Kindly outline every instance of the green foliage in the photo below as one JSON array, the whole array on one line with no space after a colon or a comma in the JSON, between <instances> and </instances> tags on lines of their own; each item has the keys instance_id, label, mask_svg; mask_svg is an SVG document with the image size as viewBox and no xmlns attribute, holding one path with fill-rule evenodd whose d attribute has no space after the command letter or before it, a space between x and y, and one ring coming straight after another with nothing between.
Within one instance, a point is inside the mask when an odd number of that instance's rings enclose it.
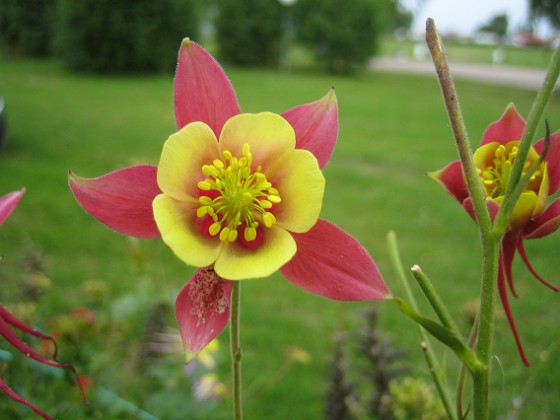
<instances>
[{"instance_id":1,"label":"green foliage","mask_svg":"<svg viewBox=\"0 0 560 420\"><path fill-rule=\"evenodd\" d=\"M280 43L282 37L281 14L281 4L275 0L220 0L216 22L217 36L219 47L219 56L221 60L229 63L246 66L273 66L278 64Z\"/></svg>"},{"instance_id":2,"label":"green foliage","mask_svg":"<svg viewBox=\"0 0 560 420\"><path fill-rule=\"evenodd\" d=\"M497 37L502 38L506 36L508 29L508 18L507 14L498 14L492 18L485 24L479 27L478 31L492 33L496 35Z\"/></svg>"},{"instance_id":3,"label":"green foliage","mask_svg":"<svg viewBox=\"0 0 560 420\"><path fill-rule=\"evenodd\" d=\"M73 70L103 73L128 73L172 71L175 65L177 52L181 39L185 37L195 37L197 32L197 17L195 0L162 0L158 1L146 0L84 0L80 1L66 0L58 0L57 49L65 65Z\"/></svg>"},{"instance_id":4,"label":"green foliage","mask_svg":"<svg viewBox=\"0 0 560 420\"><path fill-rule=\"evenodd\" d=\"M560 30L560 0L530 0L530 7L531 13L534 18L543 18L549 21L551 25Z\"/></svg>"},{"instance_id":5,"label":"green foliage","mask_svg":"<svg viewBox=\"0 0 560 420\"><path fill-rule=\"evenodd\" d=\"M297 33L300 41L312 49L321 62L325 65L328 71L346 73L354 70L365 65L370 57L378 50L378 40L383 28L383 23L381 17L383 13L379 2L372 0L300 0L297 4Z\"/></svg>"},{"instance_id":6,"label":"green foliage","mask_svg":"<svg viewBox=\"0 0 560 420\"><path fill-rule=\"evenodd\" d=\"M410 419L427 420L445 420L447 417L435 392L431 384L427 383L422 380L409 377L407 377L402 380L395 380L390 383L390 388L392 396L391 406L393 413L393 418L397 420L406 420Z\"/></svg>"},{"instance_id":7,"label":"green foliage","mask_svg":"<svg viewBox=\"0 0 560 420\"><path fill-rule=\"evenodd\" d=\"M51 48L53 28L53 19L56 0L2 0L0 3L0 43L9 53L30 56L45 56L49 55Z\"/></svg>"}]
</instances>

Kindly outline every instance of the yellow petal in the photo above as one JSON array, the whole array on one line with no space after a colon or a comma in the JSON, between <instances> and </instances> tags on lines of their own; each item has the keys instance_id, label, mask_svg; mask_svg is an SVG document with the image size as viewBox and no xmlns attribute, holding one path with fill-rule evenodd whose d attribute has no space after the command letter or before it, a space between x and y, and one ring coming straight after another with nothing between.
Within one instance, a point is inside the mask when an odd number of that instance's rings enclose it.
<instances>
[{"instance_id":1,"label":"yellow petal","mask_svg":"<svg viewBox=\"0 0 560 420\"><path fill-rule=\"evenodd\" d=\"M219 143L221 153L227 150L235 156L243 156L242 149L244 144L248 144L253 157L253 168L259 165L266 169L267 165L271 165L277 158L286 152L295 149L296 140L294 129L284 118L277 114L267 112L256 114L241 114L233 117L228 120L223 127Z\"/></svg>"},{"instance_id":2,"label":"yellow petal","mask_svg":"<svg viewBox=\"0 0 560 420\"><path fill-rule=\"evenodd\" d=\"M525 191L520 195L519 199L515 205L512 214L510 224L514 229L518 229L524 227L528 223L532 216L536 206L538 197L536 193L532 191ZM502 204L504 196L500 196L493 199L498 205Z\"/></svg>"},{"instance_id":3,"label":"yellow petal","mask_svg":"<svg viewBox=\"0 0 560 420\"><path fill-rule=\"evenodd\" d=\"M496 149L501 145L497 142L492 142L481 146L475 150L473 157L475 164L476 168L483 170L490 166L494 166L493 162L495 158Z\"/></svg>"},{"instance_id":4,"label":"yellow petal","mask_svg":"<svg viewBox=\"0 0 560 420\"><path fill-rule=\"evenodd\" d=\"M325 184L325 179L319 167L317 160L311 152L298 149L285 154L266 172L267 177L278 190L282 201L277 206L273 212L276 217L278 226L295 233L303 233L312 228L318 220L322 206Z\"/></svg>"},{"instance_id":5,"label":"yellow petal","mask_svg":"<svg viewBox=\"0 0 560 420\"><path fill-rule=\"evenodd\" d=\"M548 176L548 171L547 164L546 162L541 165L541 170L543 174L542 177L539 188L537 202L534 209L532 217L536 217L543 212L546 206L550 188L550 184Z\"/></svg>"},{"instance_id":6,"label":"yellow petal","mask_svg":"<svg viewBox=\"0 0 560 420\"><path fill-rule=\"evenodd\" d=\"M194 122L186 126L178 132L170 136L164 145L158 168L158 185L164 193L180 201L190 201L198 199L199 193L197 183L205 178L201 169L204 164L210 163L219 156L217 140L209 126L201 122Z\"/></svg>"},{"instance_id":7,"label":"yellow petal","mask_svg":"<svg viewBox=\"0 0 560 420\"><path fill-rule=\"evenodd\" d=\"M194 204L178 201L171 197L165 194L160 194L154 199L153 204L154 216L163 240L181 260L190 265L198 267L204 267L213 263L218 256L222 245L220 239L204 236L198 229L196 211L198 204Z\"/></svg>"},{"instance_id":8,"label":"yellow petal","mask_svg":"<svg viewBox=\"0 0 560 420\"><path fill-rule=\"evenodd\" d=\"M291 234L283 229L273 226L271 229L264 228L263 232L264 234L263 243L255 250L250 250L237 243L228 243L224 248L215 263L214 268L217 274L224 279L233 280L238 280L267 277L279 269L295 255L297 248L296 243Z\"/></svg>"}]
</instances>

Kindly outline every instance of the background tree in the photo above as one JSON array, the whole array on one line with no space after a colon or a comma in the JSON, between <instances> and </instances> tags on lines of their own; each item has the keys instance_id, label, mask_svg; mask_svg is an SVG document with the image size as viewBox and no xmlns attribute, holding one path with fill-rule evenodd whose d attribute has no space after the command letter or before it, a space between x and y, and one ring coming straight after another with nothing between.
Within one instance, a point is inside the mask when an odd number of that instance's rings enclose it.
<instances>
[{"instance_id":1,"label":"background tree","mask_svg":"<svg viewBox=\"0 0 560 420\"><path fill-rule=\"evenodd\" d=\"M196 37L198 26L197 4L195 0L79 0L58 0L57 17L57 49L66 66L74 70L108 73L129 73L173 71L181 39L187 36Z\"/></svg>"},{"instance_id":2,"label":"background tree","mask_svg":"<svg viewBox=\"0 0 560 420\"><path fill-rule=\"evenodd\" d=\"M385 22L384 32L391 35L400 33L405 34L409 32L414 18L414 14L403 6L399 0L385 0L380 3L386 5L381 9L385 11L385 16L382 17L382 21Z\"/></svg>"},{"instance_id":3,"label":"background tree","mask_svg":"<svg viewBox=\"0 0 560 420\"><path fill-rule=\"evenodd\" d=\"M50 54L52 42L54 25L53 24L54 12L56 0L0 0L0 40L3 50L13 54L17 54L29 56L46 56Z\"/></svg>"},{"instance_id":4,"label":"background tree","mask_svg":"<svg viewBox=\"0 0 560 420\"><path fill-rule=\"evenodd\" d=\"M531 22L542 18L547 20L551 25L557 29L560 29L560 0L529 0L529 4L531 15Z\"/></svg>"},{"instance_id":5,"label":"background tree","mask_svg":"<svg viewBox=\"0 0 560 420\"><path fill-rule=\"evenodd\" d=\"M278 64L280 43L282 37L281 18L281 4L276 0L218 0L218 15L216 21L216 34L219 47L219 57L224 61L234 64L248 66L274 66Z\"/></svg>"},{"instance_id":6,"label":"background tree","mask_svg":"<svg viewBox=\"0 0 560 420\"><path fill-rule=\"evenodd\" d=\"M296 5L297 19L297 31L298 39L312 50L316 56L326 67L330 72L350 72L365 65L368 60L376 51L378 47L378 39L382 31L380 2L373 0L299 0Z\"/></svg>"},{"instance_id":7,"label":"background tree","mask_svg":"<svg viewBox=\"0 0 560 420\"><path fill-rule=\"evenodd\" d=\"M487 23L480 26L477 31L480 32L484 32L493 34L499 39L504 39L507 34L508 30L508 16L505 14L498 14L490 19Z\"/></svg>"}]
</instances>

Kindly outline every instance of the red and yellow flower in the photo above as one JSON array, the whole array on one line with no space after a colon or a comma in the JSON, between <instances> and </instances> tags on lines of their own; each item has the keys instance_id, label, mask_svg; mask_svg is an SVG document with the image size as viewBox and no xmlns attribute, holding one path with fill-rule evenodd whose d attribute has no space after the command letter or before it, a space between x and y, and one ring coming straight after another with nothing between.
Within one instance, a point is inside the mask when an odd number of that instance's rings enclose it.
<instances>
[{"instance_id":1,"label":"red and yellow flower","mask_svg":"<svg viewBox=\"0 0 560 420\"><path fill-rule=\"evenodd\" d=\"M550 145L545 156L541 156L545 148L545 140L541 139L531 147L524 168L524 172L537 162L538 166L514 207L508 230L502 242L498 275L498 290L521 356L524 363L530 365L523 349L510 307L506 282L511 293L517 297L513 282L512 267L514 257L517 251L530 272L541 282L556 292L560 290L546 281L536 272L529 261L524 246L524 240L539 238L551 234L560 227L560 199L556 199L547 208L547 200L560 189L560 130L550 136ZM509 181L511 169L517 155L518 145L525 127L525 122L513 105L509 105L501 118L490 125L484 133L480 147L474 152L474 161L483 187L490 212L495 215L504 198L505 191ZM472 215L472 202L467 190L460 162L456 160L443 169L432 174L463 207Z\"/></svg>"},{"instance_id":2,"label":"red and yellow flower","mask_svg":"<svg viewBox=\"0 0 560 420\"><path fill-rule=\"evenodd\" d=\"M329 160L336 142L338 129L338 108L333 88L318 101L296 107L279 115L271 113L242 114L233 88L219 64L200 46L186 38L181 45L174 88L174 105L178 131L165 142L158 166L136 166L118 170L98 178L85 179L70 173L70 186L78 202L92 215L116 231L140 238L160 237L182 261L200 268L177 296L176 312L188 361L222 331L228 321L232 281L266 277L279 269L292 283L312 293L339 300L385 299L389 293L374 262L363 247L352 237L334 225L320 218L325 181L321 169Z\"/></svg>"}]
</instances>

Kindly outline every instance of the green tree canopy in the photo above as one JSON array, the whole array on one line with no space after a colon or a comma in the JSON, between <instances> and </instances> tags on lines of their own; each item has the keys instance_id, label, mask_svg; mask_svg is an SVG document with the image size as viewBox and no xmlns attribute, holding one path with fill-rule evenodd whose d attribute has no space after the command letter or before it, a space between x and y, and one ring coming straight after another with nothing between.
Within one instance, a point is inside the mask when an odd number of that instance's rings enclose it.
<instances>
[{"instance_id":1,"label":"green tree canopy","mask_svg":"<svg viewBox=\"0 0 560 420\"><path fill-rule=\"evenodd\" d=\"M67 67L75 70L105 73L128 73L173 71L176 61L177 53L182 37L196 37L198 22L194 0L58 0L57 44L59 53Z\"/></svg>"},{"instance_id":2,"label":"green tree canopy","mask_svg":"<svg viewBox=\"0 0 560 420\"><path fill-rule=\"evenodd\" d=\"M560 30L560 0L529 0L532 19L536 19L543 18L549 21L552 26Z\"/></svg>"}]
</instances>

